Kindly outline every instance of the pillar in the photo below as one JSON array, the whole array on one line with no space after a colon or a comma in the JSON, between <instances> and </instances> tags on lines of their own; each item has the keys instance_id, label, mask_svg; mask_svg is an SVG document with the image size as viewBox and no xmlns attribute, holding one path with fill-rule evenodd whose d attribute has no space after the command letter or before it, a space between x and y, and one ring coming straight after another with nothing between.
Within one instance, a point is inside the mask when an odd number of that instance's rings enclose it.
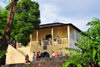
<instances>
[{"instance_id":1,"label":"pillar","mask_svg":"<svg viewBox=\"0 0 100 67\"><path fill-rule=\"evenodd\" d=\"M36 40L38 43L38 31L37 29L36 36Z\"/></svg>"},{"instance_id":2,"label":"pillar","mask_svg":"<svg viewBox=\"0 0 100 67\"><path fill-rule=\"evenodd\" d=\"M32 40L32 34L30 34L30 43Z\"/></svg>"},{"instance_id":3,"label":"pillar","mask_svg":"<svg viewBox=\"0 0 100 67\"><path fill-rule=\"evenodd\" d=\"M68 39L70 39L70 26L68 24L67 28L68 34Z\"/></svg>"},{"instance_id":4,"label":"pillar","mask_svg":"<svg viewBox=\"0 0 100 67\"><path fill-rule=\"evenodd\" d=\"M68 34L68 45L70 48L70 26L68 24L67 28Z\"/></svg>"},{"instance_id":5,"label":"pillar","mask_svg":"<svg viewBox=\"0 0 100 67\"><path fill-rule=\"evenodd\" d=\"M51 32L52 38L52 44L53 42L53 38L54 40L53 35L53 28L51 28Z\"/></svg>"}]
</instances>

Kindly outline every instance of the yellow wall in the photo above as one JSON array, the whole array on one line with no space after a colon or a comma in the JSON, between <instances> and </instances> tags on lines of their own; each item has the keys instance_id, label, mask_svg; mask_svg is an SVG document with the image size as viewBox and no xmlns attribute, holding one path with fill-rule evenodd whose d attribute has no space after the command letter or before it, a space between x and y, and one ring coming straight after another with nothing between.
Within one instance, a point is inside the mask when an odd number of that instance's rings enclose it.
<instances>
[{"instance_id":1,"label":"yellow wall","mask_svg":"<svg viewBox=\"0 0 100 67\"><path fill-rule=\"evenodd\" d=\"M56 39L57 35L58 36L61 38L67 38L68 36L67 30L67 26L62 26L60 27L53 27L53 39ZM42 39L46 37L46 35L51 34L52 36L51 29L52 28L47 28L45 29L39 29L38 32L38 40L44 40ZM35 30L32 36L32 41L36 41L37 37L36 39L36 34L37 30ZM72 26L71 28L70 26L70 30L71 34L73 34L73 30L74 31Z\"/></svg>"},{"instance_id":2,"label":"yellow wall","mask_svg":"<svg viewBox=\"0 0 100 67\"><path fill-rule=\"evenodd\" d=\"M69 47L69 43L68 42L64 44L60 44L56 43L52 45L48 45L47 48L47 50L43 50L43 46L39 46L38 42L35 46L34 43L31 42L30 45L31 45L30 49L31 47L31 51L37 53L38 51L43 52L48 52L50 54L50 58L52 56L52 52L53 50L56 54L56 51L61 52L62 50L64 57L66 53L67 54L70 52L66 50L65 47Z\"/></svg>"},{"instance_id":3,"label":"yellow wall","mask_svg":"<svg viewBox=\"0 0 100 67\"><path fill-rule=\"evenodd\" d=\"M44 40L42 39L46 37L46 35L51 34L51 28L46 28L48 29L40 29L39 32L39 37L38 35L39 39L38 37L39 40Z\"/></svg>"},{"instance_id":4,"label":"yellow wall","mask_svg":"<svg viewBox=\"0 0 100 67\"><path fill-rule=\"evenodd\" d=\"M54 27L54 38L55 40L58 35L60 38L67 38L67 26L62 26L64 27Z\"/></svg>"},{"instance_id":5,"label":"yellow wall","mask_svg":"<svg viewBox=\"0 0 100 67\"><path fill-rule=\"evenodd\" d=\"M19 52L13 47L10 45L9 45L7 50L6 59L6 64L12 64L21 63L25 63L25 56Z\"/></svg>"},{"instance_id":6,"label":"yellow wall","mask_svg":"<svg viewBox=\"0 0 100 67\"><path fill-rule=\"evenodd\" d=\"M73 34L74 33L74 29L71 25L70 27L70 33Z\"/></svg>"},{"instance_id":7,"label":"yellow wall","mask_svg":"<svg viewBox=\"0 0 100 67\"><path fill-rule=\"evenodd\" d=\"M27 47L18 48L17 51L24 55L25 57L28 53L29 57L29 60L32 61L32 57L33 53L32 55L33 52L31 52L30 47L27 46Z\"/></svg>"},{"instance_id":8,"label":"yellow wall","mask_svg":"<svg viewBox=\"0 0 100 67\"><path fill-rule=\"evenodd\" d=\"M37 30L34 30L33 34L32 35L32 41L36 41L36 34Z\"/></svg>"}]
</instances>

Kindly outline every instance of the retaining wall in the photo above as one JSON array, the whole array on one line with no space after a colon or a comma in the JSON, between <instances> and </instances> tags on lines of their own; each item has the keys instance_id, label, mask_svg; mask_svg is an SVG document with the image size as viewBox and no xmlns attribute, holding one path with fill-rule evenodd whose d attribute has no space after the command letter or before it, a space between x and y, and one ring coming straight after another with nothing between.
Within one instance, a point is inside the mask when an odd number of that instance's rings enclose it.
<instances>
[{"instance_id":1,"label":"retaining wall","mask_svg":"<svg viewBox=\"0 0 100 67\"><path fill-rule=\"evenodd\" d=\"M45 58L37 59L37 60L32 62L29 64L23 64L25 63L20 64L16 64L4 65L0 66L1 67L62 67L62 64L64 64L66 59L68 59L67 55L66 57L62 57L50 58Z\"/></svg>"}]
</instances>

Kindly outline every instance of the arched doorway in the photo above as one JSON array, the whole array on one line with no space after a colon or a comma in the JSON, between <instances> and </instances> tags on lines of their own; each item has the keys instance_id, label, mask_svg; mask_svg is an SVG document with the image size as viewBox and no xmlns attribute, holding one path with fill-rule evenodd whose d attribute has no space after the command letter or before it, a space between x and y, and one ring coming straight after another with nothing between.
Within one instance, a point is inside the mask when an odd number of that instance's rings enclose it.
<instances>
[{"instance_id":1,"label":"arched doorway","mask_svg":"<svg viewBox=\"0 0 100 67\"><path fill-rule=\"evenodd\" d=\"M42 54L42 58L49 58L50 56L48 52L43 52Z\"/></svg>"},{"instance_id":2,"label":"arched doorway","mask_svg":"<svg viewBox=\"0 0 100 67\"><path fill-rule=\"evenodd\" d=\"M51 34L47 34L46 36L46 40L49 40L47 39L52 38L52 35Z\"/></svg>"}]
</instances>

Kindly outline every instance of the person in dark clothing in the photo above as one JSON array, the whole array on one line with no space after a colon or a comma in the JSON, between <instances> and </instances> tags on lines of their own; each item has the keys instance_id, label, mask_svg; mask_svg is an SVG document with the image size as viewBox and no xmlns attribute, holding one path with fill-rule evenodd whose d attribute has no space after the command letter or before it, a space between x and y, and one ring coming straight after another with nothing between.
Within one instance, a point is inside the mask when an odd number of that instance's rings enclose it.
<instances>
[{"instance_id":1,"label":"person in dark clothing","mask_svg":"<svg viewBox=\"0 0 100 67\"><path fill-rule=\"evenodd\" d=\"M29 58L28 53L25 57L25 63L31 62L29 60Z\"/></svg>"}]
</instances>

